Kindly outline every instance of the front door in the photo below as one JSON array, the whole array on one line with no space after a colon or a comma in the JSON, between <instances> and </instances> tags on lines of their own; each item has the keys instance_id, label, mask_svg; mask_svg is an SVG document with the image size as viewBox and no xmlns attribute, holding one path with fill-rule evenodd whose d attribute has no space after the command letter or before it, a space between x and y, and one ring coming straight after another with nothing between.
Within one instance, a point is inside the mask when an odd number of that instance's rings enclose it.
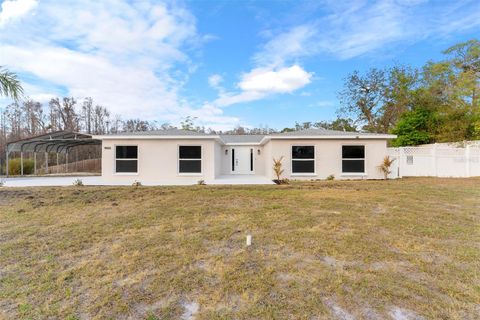
<instances>
[{"instance_id":1,"label":"front door","mask_svg":"<svg viewBox=\"0 0 480 320\"><path fill-rule=\"evenodd\" d=\"M231 147L231 156L230 158L231 162L231 174L254 174L254 148L248 147L240 146L242 147Z\"/></svg>"}]
</instances>

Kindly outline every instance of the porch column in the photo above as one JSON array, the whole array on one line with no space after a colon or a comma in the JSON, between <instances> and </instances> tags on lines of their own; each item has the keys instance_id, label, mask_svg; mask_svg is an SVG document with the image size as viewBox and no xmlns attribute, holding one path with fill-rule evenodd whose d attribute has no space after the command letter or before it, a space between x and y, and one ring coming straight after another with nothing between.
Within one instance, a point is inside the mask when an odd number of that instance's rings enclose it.
<instances>
[{"instance_id":1,"label":"porch column","mask_svg":"<svg viewBox=\"0 0 480 320\"><path fill-rule=\"evenodd\" d=\"M56 156L56 161L57 171L56 169L58 175L59 171L59 155L57 151Z\"/></svg>"},{"instance_id":2,"label":"porch column","mask_svg":"<svg viewBox=\"0 0 480 320\"><path fill-rule=\"evenodd\" d=\"M49 159L48 154L48 152L45 152L45 164L46 170L45 174L48 174L48 157Z\"/></svg>"},{"instance_id":3,"label":"porch column","mask_svg":"<svg viewBox=\"0 0 480 320\"><path fill-rule=\"evenodd\" d=\"M23 151L20 152L21 160L21 176L25 175L24 174L23 158Z\"/></svg>"},{"instance_id":4,"label":"porch column","mask_svg":"<svg viewBox=\"0 0 480 320\"><path fill-rule=\"evenodd\" d=\"M8 177L9 173L9 154L8 147L7 145L6 160L6 177Z\"/></svg>"},{"instance_id":5,"label":"porch column","mask_svg":"<svg viewBox=\"0 0 480 320\"><path fill-rule=\"evenodd\" d=\"M34 175L37 175L37 169L36 156L36 152L34 152Z\"/></svg>"},{"instance_id":6,"label":"porch column","mask_svg":"<svg viewBox=\"0 0 480 320\"><path fill-rule=\"evenodd\" d=\"M65 173L68 173L68 152L66 152L65 159L66 166Z\"/></svg>"}]
</instances>

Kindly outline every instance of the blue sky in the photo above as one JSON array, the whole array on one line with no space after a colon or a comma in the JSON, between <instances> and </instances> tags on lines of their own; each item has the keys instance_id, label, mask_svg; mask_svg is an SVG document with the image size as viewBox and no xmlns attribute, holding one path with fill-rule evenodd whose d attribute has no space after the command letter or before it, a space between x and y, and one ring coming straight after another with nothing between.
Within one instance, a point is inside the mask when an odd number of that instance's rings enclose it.
<instances>
[{"instance_id":1,"label":"blue sky","mask_svg":"<svg viewBox=\"0 0 480 320\"><path fill-rule=\"evenodd\" d=\"M397 63L420 66L430 59L442 59L441 51L458 42L480 37L480 1L428 1L424 0L336 1L166 1L103 1L6 0L1 2L0 21L0 63L19 74L28 95L45 103L53 96L69 95L80 99L89 96L123 118L135 117L177 124L187 115L198 117L197 123L219 129L228 129L239 125L278 128L292 126L295 122L333 120L338 105L337 92L342 88L342 79L354 70L365 70L371 67L388 67ZM10 103L7 99L2 99L0 106Z\"/></svg>"}]
</instances>

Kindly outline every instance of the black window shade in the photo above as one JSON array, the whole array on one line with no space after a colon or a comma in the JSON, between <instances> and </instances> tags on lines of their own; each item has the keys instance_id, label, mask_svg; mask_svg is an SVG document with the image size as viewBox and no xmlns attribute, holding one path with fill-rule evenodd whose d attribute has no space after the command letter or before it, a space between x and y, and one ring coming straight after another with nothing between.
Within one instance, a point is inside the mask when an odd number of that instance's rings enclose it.
<instances>
[{"instance_id":1,"label":"black window shade","mask_svg":"<svg viewBox=\"0 0 480 320\"><path fill-rule=\"evenodd\" d=\"M292 163L292 173L314 173L315 171L315 167L314 169L315 163L315 161L313 160L307 160L299 161L293 160Z\"/></svg>"},{"instance_id":2,"label":"black window shade","mask_svg":"<svg viewBox=\"0 0 480 320\"><path fill-rule=\"evenodd\" d=\"M201 146L180 146L179 149L179 158L182 159L201 159Z\"/></svg>"},{"instance_id":3,"label":"black window shade","mask_svg":"<svg viewBox=\"0 0 480 320\"><path fill-rule=\"evenodd\" d=\"M342 160L342 172L349 173L361 173L365 172L364 160Z\"/></svg>"},{"instance_id":4,"label":"black window shade","mask_svg":"<svg viewBox=\"0 0 480 320\"><path fill-rule=\"evenodd\" d=\"M182 173L201 173L201 160L179 160L179 172Z\"/></svg>"},{"instance_id":5,"label":"black window shade","mask_svg":"<svg viewBox=\"0 0 480 320\"><path fill-rule=\"evenodd\" d=\"M314 146L292 146L292 159L314 159L315 155L314 154Z\"/></svg>"},{"instance_id":6,"label":"black window shade","mask_svg":"<svg viewBox=\"0 0 480 320\"><path fill-rule=\"evenodd\" d=\"M116 146L116 158L119 159L137 159L138 157L138 147L136 146Z\"/></svg>"},{"instance_id":7,"label":"black window shade","mask_svg":"<svg viewBox=\"0 0 480 320\"><path fill-rule=\"evenodd\" d=\"M138 169L138 161L136 160L116 160L116 172L119 173L136 173Z\"/></svg>"},{"instance_id":8,"label":"black window shade","mask_svg":"<svg viewBox=\"0 0 480 320\"><path fill-rule=\"evenodd\" d=\"M361 158L365 158L365 147L360 145L356 146L342 146L342 158L346 159L347 158L354 158L358 159Z\"/></svg>"}]
</instances>

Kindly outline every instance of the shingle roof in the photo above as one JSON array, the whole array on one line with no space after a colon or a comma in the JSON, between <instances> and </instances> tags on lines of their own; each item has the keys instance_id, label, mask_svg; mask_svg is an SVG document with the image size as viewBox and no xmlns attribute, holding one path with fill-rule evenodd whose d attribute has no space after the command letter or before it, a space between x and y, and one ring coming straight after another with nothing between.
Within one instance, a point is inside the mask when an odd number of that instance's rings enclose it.
<instances>
[{"instance_id":1,"label":"shingle roof","mask_svg":"<svg viewBox=\"0 0 480 320\"><path fill-rule=\"evenodd\" d=\"M150 136L148 135L155 136L206 136L211 134L197 132L195 131L191 131L179 129L169 129L167 130L157 130L145 131L125 132L121 132L109 134L106 136L110 135L115 136L133 136L137 135L142 136Z\"/></svg>"},{"instance_id":2,"label":"shingle roof","mask_svg":"<svg viewBox=\"0 0 480 320\"><path fill-rule=\"evenodd\" d=\"M384 135L386 134L369 133L349 132L345 131L331 130L320 128L312 128L306 129L296 131L292 131L279 133L274 133L269 136L275 137L276 136L280 137L285 136L300 136L298 137L307 136L360 136L358 135L365 136L369 136Z\"/></svg>"},{"instance_id":3,"label":"shingle roof","mask_svg":"<svg viewBox=\"0 0 480 320\"><path fill-rule=\"evenodd\" d=\"M323 128L314 128L280 133L274 133L266 135L233 135L227 134L221 135L176 129L132 132L122 132L99 137L104 138L119 136L153 136L173 137L186 136L212 138L220 138L225 143L249 143L256 144L261 142L265 137L273 139L279 138L284 138L289 139L297 137L302 138L323 137L342 138L340 137L370 138L378 138L383 139L394 138L395 136L386 134L374 133L369 133L349 132L323 129Z\"/></svg>"}]
</instances>

